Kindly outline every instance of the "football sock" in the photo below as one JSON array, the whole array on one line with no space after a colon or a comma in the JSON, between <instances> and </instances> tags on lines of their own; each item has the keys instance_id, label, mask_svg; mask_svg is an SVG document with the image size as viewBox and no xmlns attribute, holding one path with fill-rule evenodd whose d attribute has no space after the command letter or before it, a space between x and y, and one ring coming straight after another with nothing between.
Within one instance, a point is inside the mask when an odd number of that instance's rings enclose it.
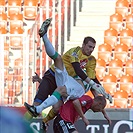
<instances>
[{"instance_id":1,"label":"football sock","mask_svg":"<svg viewBox=\"0 0 133 133\"><path fill-rule=\"evenodd\" d=\"M50 58L54 59L53 60L57 58L58 54L55 50L53 46L49 40L47 36L47 32L45 35L44 33L43 40L46 52Z\"/></svg>"},{"instance_id":2,"label":"football sock","mask_svg":"<svg viewBox=\"0 0 133 133\"><path fill-rule=\"evenodd\" d=\"M38 106L36 106L36 109L37 113L41 113L42 111L43 110L48 107L53 105L57 103L59 99L60 101L61 97L61 96L59 92L55 91L54 90L53 94L44 101Z\"/></svg>"},{"instance_id":3,"label":"football sock","mask_svg":"<svg viewBox=\"0 0 133 133\"><path fill-rule=\"evenodd\" d=\"M54 117L58 114L54 112L53 108L52 108L47 115L43 120L44 123L46 123L54 118Z\"/></svg>"}]
</instances>

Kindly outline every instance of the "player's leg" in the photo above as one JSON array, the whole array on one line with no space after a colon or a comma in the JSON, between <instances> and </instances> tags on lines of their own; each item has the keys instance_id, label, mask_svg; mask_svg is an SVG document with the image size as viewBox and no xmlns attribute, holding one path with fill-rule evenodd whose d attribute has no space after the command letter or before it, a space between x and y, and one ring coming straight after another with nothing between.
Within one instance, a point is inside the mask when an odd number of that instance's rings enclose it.
<instances>
[{"instance_id":1,"label":"player's leg","mask_svg":"<svg viewBox=\"0 0 133 133\"><path fill-rule=\"evenodd\" d=\"M41 36L43 39L44 44L46 52L49 57L54 60L54 62L55 66L61 70L63 70L64 69L63 64L62 58L61 57L55 50L53 46L49 40L47 36L47 31L49 26L51 22L51 19L46 19L43 23L39 31L40 38Z\"/></svg>"},{"instance_id":2,"label":"player's leg","mask_svg":"<svg viewBox=\"0 0 133 133\"><path fill-rule=\"evenodd\" d=\"M41 104L48 96L49 95L51 95L57 87L56 85L55 78L52 74L51 75L49 71L46 71L43 77L43 79L38 88L36 95L34 99L33 105L34 105L36 106ZM31 120L33 117L28 111L24 114L24 118L27 120Z\"/></svg>"},{"instance_id":3,"label":"player's leg","mask_svg":"<svg viewBox=\"0 0 133 133\"><path fill-rule=\"evenodd\" d=\"M38 106L34 106L30 105L29 104L25 102L25 104L24 104L28 111L35 117L37 117L42 111L43 110L48 107L51 106L55 105L60 99L61 101L61 96L63 95L67 96L66 87L64 86L60 86L62 87L57 87L57 88L50 97L49 97Z\"/></svg>"}]
</instances>

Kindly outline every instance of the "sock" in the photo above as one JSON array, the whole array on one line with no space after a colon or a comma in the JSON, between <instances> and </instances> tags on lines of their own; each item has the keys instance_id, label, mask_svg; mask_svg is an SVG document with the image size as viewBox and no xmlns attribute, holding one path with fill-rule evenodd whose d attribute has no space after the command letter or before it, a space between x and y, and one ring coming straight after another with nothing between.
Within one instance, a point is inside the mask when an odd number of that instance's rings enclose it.
<instances>
[{"instance_id":1,"label":"sock","mask_svg":"<svg viewBox=\"0 0 133 133\"><path fill-rule=\"evenodd\" d=\"M44 123L46 123L54 118L54 117L58 114L54 112L53 108L52 108L47 115L43 120Z\"/></svg>"},{"instance_id":2,"label":"sock","mask_svg":"<svg viewBox=\"0 0 133 133\"><path fill-rule=\"evenodd\" d=\"M29 121L34 117L27 111L24 115L24 119L28 121Z\"/></svg>"},{"instance_id":3,"label":"sock","mask_svg":"<svg viewBox=\"0 0 133 133\"><path fill-rule=\"evenodd\" d=\"M47 32L43 37L43 40L46 52L50 58L55 59L57 58L58 54L55 50L53 46L49 40L47 36Z\"/></svg>"},{"instance_id":4,"label":"sock","mask_svg":"<svg viewBox=\"0 0 133 133\"><path fill-rule=\"evenodd\" d=\"M44 110L46 108L51 106L57 103L59 99L60 101L61 97L61 96L59 92L55 91L54 90L53 94L44 101L38 106L36 106L36 109L37 113L41 113L43 109Z\"/></svg>"}]
</instances>

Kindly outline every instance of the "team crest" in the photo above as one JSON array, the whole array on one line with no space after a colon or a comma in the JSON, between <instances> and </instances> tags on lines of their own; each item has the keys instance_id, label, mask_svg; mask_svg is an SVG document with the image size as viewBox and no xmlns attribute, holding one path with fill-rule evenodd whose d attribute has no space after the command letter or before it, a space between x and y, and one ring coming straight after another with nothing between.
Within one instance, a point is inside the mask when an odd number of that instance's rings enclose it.
<instances>
[{"instance_id":1,"label":"team crest","mask_svg":"<svg viewBox=\"0 0 133 133\"><path fill-rule=\"evenodd\" d=\"M78 58L78 56L76 52L73 52L72 55L73 56L77 58Z\"/></svg>"}]
</instances>

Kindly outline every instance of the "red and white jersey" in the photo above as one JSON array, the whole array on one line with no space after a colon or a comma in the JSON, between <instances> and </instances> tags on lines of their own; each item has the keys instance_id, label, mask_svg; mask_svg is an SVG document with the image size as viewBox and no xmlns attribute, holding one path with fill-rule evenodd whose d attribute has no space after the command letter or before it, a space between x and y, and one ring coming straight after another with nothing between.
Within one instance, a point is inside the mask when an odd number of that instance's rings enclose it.
<instances>
[{"instance_id":1,"label":"red and white jersey","mask_svg":"<svg viewBox=\"0 0 133 133\"><path fill-rule=\"evenodd\" d=\"M59 111L61 118L66 121L73 123L79 118L79 116L77 112L74 107L73 102L72 101L74 100L70 100L66 102L66 103L62 105ZM78 98L81 104L83 112L84 113L88 110L89 110L93 102L93 100L90 96L86 95L81 96L83 97Z\"/></svg>"}]
</instances>

